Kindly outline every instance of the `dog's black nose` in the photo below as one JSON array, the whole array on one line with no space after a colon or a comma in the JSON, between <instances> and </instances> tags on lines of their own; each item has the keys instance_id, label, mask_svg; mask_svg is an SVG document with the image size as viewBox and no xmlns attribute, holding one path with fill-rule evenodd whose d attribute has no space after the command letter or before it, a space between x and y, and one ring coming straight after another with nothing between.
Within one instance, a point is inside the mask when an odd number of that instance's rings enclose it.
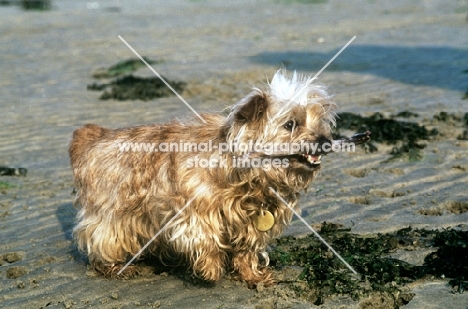
<instances>
[{"instance_id":1,"label":"dog's black nose","mask_svg":"<svg viewBox=\"0 0 468 309\"><path fill-rule=\"evenodd\" d=\"M317 145L317 149L319 153L326 154L330 153L332 151L331 149L332 141L325 136L324 135L320 135L317 139L316 141Z\"/></svg>"},{"instance_id":2,"label":"dog's black nose","mask_svg":"<svg viewBox=\"0 0 468 309\"><path fill-rule=\"evenodd\" d=\"M331 140L324 136L324 135L320 135L322 136L319 136L316 142L321 146L325 144L330 144L331 146Z\"/></svg>"}]
</instances>

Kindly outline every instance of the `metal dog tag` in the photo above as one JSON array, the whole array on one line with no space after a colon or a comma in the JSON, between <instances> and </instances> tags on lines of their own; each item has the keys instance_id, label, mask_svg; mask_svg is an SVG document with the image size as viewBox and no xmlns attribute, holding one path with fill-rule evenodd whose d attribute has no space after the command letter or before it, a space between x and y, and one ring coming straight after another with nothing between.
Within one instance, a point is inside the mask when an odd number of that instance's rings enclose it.
<instances>
[{"instance_id":1,"label":"metal dog tag","mask_svg":"<svg viewBox=\"0 0 468 309\"><path fill-rule=\"evenodd\" d=\"M270 211L266 210L263 210L262 213L255 217L253 221L255 227L260 231L265 232L269 230L274 226L275 220L273 215Z\"/></svg>"}]
</instances>

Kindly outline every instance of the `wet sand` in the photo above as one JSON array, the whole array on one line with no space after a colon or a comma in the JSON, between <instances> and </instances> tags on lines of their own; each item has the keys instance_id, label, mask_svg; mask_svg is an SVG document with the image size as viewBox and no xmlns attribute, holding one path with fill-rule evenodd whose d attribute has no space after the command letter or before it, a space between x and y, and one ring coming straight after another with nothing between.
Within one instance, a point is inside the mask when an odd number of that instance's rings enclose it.
<instances>
[{"instance_id":1,"label":"wet sand","mask_svg":"<svg viewBox=\"0 0 468 309\"><path fill-rule=\"evenodd\" d=\"M379 152L367 153L362 149L352 153L340 153L325 157L321 174L300 201L302 215L311 225L327 221L341 224L360 234L394 231L406 227L437 229L452 227L467 229L468 213L454 211L453 203L467 203L468 142L455 139L464 129L460 123L434 121L433 116L442 111L459 114L466 113L468 102L461 99L468 86L468 49L467 4L442 1L395 1L385 4L375 1L329 1L319 4L304 4L293 1L224 2L220 1L125 2L121 1L81 2L67 0L53 3L52 10L43 12L24 11L14 6L0 6L0 68L0 107L3 122L0 132L0 165L28 168L27 177L1 176L0 204L0 308L315 308L311 303L297 297L282 285L260 290L248 290L245 284L225 279L212 287L197 286L167 273L154 275L149 267L140 277L129 280L106 280L86 268L86 260L73 245L71 232L76 212L72 206L72 175L68 161L67 148L73 130L89 122L112 128L165 121L174 117L193 117L191 111L176 97L142 101L99 100L100 93L86 90L87 85L96 81L92 76L93 71L135 56L117 36L122 37L143 56L160 60L154 67L163 76L188 83L183 96L198 112L222 110L247 94L253 85L265 83L279 67L315 74L353 35L358 38L318 77L335 97L340 111L368 115L379 112L386 116L407 110L420 115L410 120L440 131L438 138L428 141L420 161L388 161L391 145L379 145ZM454 294L444 278L414 282L410 287L416 295L404 308L464 308L468 303L468 294ZM338 295L320 308L362 308L363 304ZM400 252L400 259L420 264L426 252ZM301 235L309 232L300 220L294 220L286 235ZM136 73L141 76L152 76L150 69L142 68Z\"/></svg>"}]
</instances>

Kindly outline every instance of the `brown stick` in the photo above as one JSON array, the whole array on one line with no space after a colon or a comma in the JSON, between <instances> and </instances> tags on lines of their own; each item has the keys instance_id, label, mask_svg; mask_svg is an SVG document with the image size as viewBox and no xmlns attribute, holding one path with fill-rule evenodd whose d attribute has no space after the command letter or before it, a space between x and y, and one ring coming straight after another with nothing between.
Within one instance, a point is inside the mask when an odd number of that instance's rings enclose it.
<instances>
[{"instance_id":1,"label":"brown stick","mask_svg":"<svg viewBox=\"0 0 468 309\"><path fill-rule=\"evenodd\" d=\"M332 145L338 145L349 144L353 143L353 144L357 145L365 143L370 140L370 136L371 132L368 130L364 133L358 133L348 138L345 138L337 140L332 140Z\"/></svg>"},{"instance_id":2,"label":"brown stick","mask_svg":"<svg viewBox=\"0 0 468 309\"><path fill-rule=\"evenodd\" d=\"M321 149L316 153L311 154L313 155L326 155L330 153L334 152L334 149L341 149L347 145L351 144L358 145L362 144L370 140L370 136L371 132L367 130L366 132L362 133L358 133L350 137L337 140L328 141L332 144L327 146L327 151ZM292 155L292 153L276 152L267 154L263 152L250 152L242 156L244 159L251 158L271 156L281 157L282 156L286 157L287 156Z\"/></svg>"}]
</instances>

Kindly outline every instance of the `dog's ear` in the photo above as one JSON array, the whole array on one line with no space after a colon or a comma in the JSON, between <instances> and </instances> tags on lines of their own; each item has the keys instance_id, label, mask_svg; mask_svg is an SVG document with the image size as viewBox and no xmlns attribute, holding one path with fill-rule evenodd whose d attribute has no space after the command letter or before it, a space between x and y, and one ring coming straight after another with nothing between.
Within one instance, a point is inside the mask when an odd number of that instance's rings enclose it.
<instances>
[{"instance_id":1,"label":"dog's ear","mask_svg":"<svg viewBox=\"0 0 468 309\"><path fill-rule=\"evenodd\" d=\"M247 122L253 122L259 120L263 115L266 111L268 105L267 100L264 95L260 94L255 94L244 103L239 109L235 115L235 119L240 121Z\"/></svg>"}]
</instances>

